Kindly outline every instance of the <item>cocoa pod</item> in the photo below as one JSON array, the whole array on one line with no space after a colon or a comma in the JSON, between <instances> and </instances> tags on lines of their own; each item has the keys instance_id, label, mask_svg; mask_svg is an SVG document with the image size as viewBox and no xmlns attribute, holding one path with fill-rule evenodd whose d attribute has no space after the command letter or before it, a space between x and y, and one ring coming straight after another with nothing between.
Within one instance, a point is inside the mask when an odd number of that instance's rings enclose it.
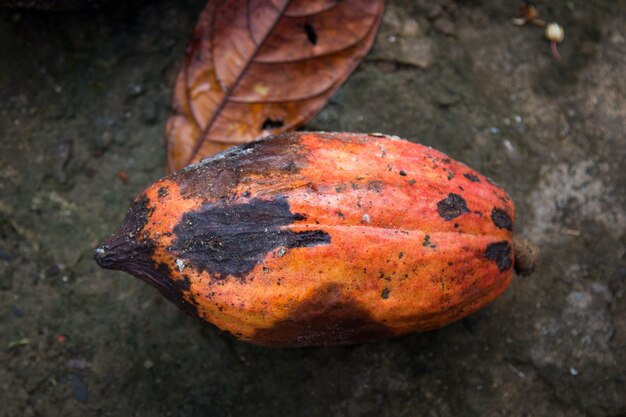
<instances>
[{"instance_id":1,"label":"cocoa pod","mask_svg":"<svg viewBox=\"0 0 626 417\"><path fill-rule=\"evenodd\" d=\"M184 310L244 340L264 345L279 346L329 345L363 342L442 327L483 307L503 292L512 280L514 259L513 234L515 207L507 194L483 175L433 149L396 138L375 134L317 133L289 133L236 147L198 163L156 182L137 198L118 232L96 249L95 258L101 267L126 271L152 284Z\"/></svg>"}]
</instances>

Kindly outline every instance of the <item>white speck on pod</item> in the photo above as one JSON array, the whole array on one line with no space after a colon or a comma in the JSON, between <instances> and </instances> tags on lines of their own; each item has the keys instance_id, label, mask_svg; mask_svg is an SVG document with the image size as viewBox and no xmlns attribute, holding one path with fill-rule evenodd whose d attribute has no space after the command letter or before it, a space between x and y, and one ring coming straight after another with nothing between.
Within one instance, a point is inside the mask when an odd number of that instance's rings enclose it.
<instances>
[{"instance_id":1,"label":"white speck on pod","mask_svg":"<svg viewBox=\"0 0 626 417\"><path fill-rule=\"evenodd\" d=\"M185 264L183 260L181 259L176 259L176 265L178 268L179 272L182 272L184 269L185 268Z\"/></svg>"}]
</instances>

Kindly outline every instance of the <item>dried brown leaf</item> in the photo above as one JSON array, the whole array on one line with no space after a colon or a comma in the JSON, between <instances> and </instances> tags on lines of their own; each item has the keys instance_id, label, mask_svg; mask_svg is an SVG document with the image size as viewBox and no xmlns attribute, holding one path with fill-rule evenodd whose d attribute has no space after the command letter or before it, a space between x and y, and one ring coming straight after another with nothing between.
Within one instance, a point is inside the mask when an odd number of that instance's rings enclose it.
<instances>
[{"instance_id":1,"label":"dried brown leaf","mask_svg":"<svg viewBox=\"0 0 626 417\"><path fill-rule=\"evenodd\" d=\"M168 170L173 171L236 144L299 127L308 121L320 110L356 67L371 47L382 15L384 0L211 0L201 14L174 89L173 106L175 113L167 123Z\"/></svg>"}]
</instances>

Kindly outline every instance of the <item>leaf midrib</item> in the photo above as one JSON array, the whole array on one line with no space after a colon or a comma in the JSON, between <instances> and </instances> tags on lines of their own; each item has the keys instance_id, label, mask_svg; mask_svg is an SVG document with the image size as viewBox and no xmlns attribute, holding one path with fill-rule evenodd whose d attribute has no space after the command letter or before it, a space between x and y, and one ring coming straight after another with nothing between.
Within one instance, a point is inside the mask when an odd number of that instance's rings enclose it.
<instances>
[{"instance_id":1,"label":"leaf midrib","mask_svg":"<svg viewBox=\"0 0 626 417\"><path fill-rule=\"evenodd\" d=\"M193 150L186 164L184 165L189 165L194 159L206 139L208 133L219 115L243 78L246 72L254 61L254 59L264 44L265 41L274 29L283 16L285 11L293 0L288 0L285 4L283 8L279 10L278 16L260 42L256 43L254 51L238 75L231 88L226 91L224 96L205 127L202 131L201 136L194 146ZM246 6L247 20L250 16L250 0L246 0ZM217 16L217 10L212 19L214 23ZM214 55L212 55L212 64L215 69ZM252 33L250 33L251 39L254 41Z\"/></svg>"}]
</instances>

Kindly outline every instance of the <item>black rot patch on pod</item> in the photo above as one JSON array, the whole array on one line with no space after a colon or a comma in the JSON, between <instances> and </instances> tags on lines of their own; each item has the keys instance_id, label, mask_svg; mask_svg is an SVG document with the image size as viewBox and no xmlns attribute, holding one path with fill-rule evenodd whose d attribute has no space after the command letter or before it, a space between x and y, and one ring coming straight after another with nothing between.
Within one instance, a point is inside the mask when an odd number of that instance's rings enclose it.
<instances>
[{"instance_id":1,"label":"black rot patch on pod","mask_svg":"<svg viewBox=\"0 0 626 417\"><path fill-rule=\"evenodd\" d=\"M512 232L513 228L513 222L509 214L504 210L497 208L493 208L491 214L491 218L493 222L498 228L502 229L506 229Z\"/></svg>"},{"instance_id":2,"label":"black rot patch on pod","mask_svg":"<svg viewBox=\"0 0 626 417\"><path fill-rule=\"evenodd\" d=\"M384 299L388 299L389 297L390 290L386 287L382 290L381 294L381 298Z\"/></svg>"},{"instance_id":3,"label":"black rot patch on pod","mask_svg":"<svg viewBox=\"0 0 626 417\"><path fill-rule=\"evenodd\" d=\"M191 287L191 282L189 276L185 275L184 274L182 280L180 280L176 281L176 284L181 291L190 291Z\"/></svg>"},{"instance_id":4,"label":"black rot patch on pod","mask_svg":"<svg viewBox=\"0 0 626 417\"><path fill-rule=\"evenodd\" d=\"M278 346L294 346L333 345L351 343L359 343L392 337L395 333L383 323L378 321L372 317L368 307L355 302L338 284L327 284L315 291L311 296L300 303L292 310L288 312L287 318L276 323L271 328L257 329L251 339L263 345Z\"/></svg>"},{"instance_id":5,"label":"black rot patch on pod","mask_svg":"<svg viewBox=\"0 0 626 417\"><path fill-rule=\"evenodd\" d=\"M164 186L163 186L158 189L157 195L159 199L167 197L169 194L168 188Z\"/></svg>"},{"instance_id":6,"label":"black rot patch on pod","mask_svg":"<svg viewBox=\"0 0 626 417\"><path fill-rule=\"evenodd\" d=\"M436 245L430 241L430 235L426 234L423 241L422 246L425 247L436 248Z\"/></svg>"},{"instance_id":7,"label":"black rot patch on pod","mask_svg":"<svg viewBox=\"0 0 626 417\"><path fill-rule=\"evenodd\" d=\"M497 265L500 272L503 272L511 268L512 265L511 248L510 242L506 241L502 241L489 244L486 249L485 254L484 253L486 259L496 262Z\"/></svg>"},{"instance_id":8,"label":"black rot patch on pod","mask_svg":"<svg viewBox=\"0 0 626 417\"><path fill-rule=\"evenodd\" d=\"M460 195L454 193L450 193L446 198L442 200L437 203L437 208L439 215L447 221L449 221L460 216L465 213L469 212L466 202Z\"/></svg>"},{"instance_id":9,"label":"black rot patch on pod","mask_svg":"<svg viewBox=\"0 0 626 417\"><path fill-rule=\"evenodd\" d=\"M273 200L252 199L245 204L206 204L196 211L185 213L180 223L174 228L175 238L169 250L185 261L187 265L201 271L207 271L213 278L222 279L229 275L243 279L268 253L281 246L288 249L330 244L330 235L322 230L316 230L301 232L293 232L285 228L295 221L304 219L303 215L290 212L288 203L283 197Z\"/></svg>"},{"instance_id":10,"label":"black rot patch on pod","mask_svg":"<svg viewBox=\"0 0 626 417\"><path fill-rule=\"evenodd\" d=\"M373 191L377 192L381 192L382 191L384 187L384 183L382 181L372 180L373 181L368 181L367 185L367 189Z\"/></svg>"},{"instance_id":11,"label":"black rot patch on pod","mask_svg":"<svg viewBox=\"0 0 626 417\"><path fill-rule=\"evenodd\" d=\"M475 183L479 183L481 182L479 178L476 176L470 173L465 173L464 176L465 177L470 181Z\"/></svg>"},{"instance_id":12,"label":"black rot patch on pod","mask_svg":"<svg viewBox=\"0 0 626 417\"><path fill-rule=\"evenodd\" d=\"M154 286L166 297L191 316L197 316L197 309L183 297L181 291L187 291L191 285L186 277L181 281L172 281L172 272L167 264L154 262L155 242L151 239L143 237L145 233L141 233L149 221L154 211L147 196L143 193L134 202L127 216L119 230L96 249L94 257L100 267L125 271Z\"/></svg>"}]
</instances>

